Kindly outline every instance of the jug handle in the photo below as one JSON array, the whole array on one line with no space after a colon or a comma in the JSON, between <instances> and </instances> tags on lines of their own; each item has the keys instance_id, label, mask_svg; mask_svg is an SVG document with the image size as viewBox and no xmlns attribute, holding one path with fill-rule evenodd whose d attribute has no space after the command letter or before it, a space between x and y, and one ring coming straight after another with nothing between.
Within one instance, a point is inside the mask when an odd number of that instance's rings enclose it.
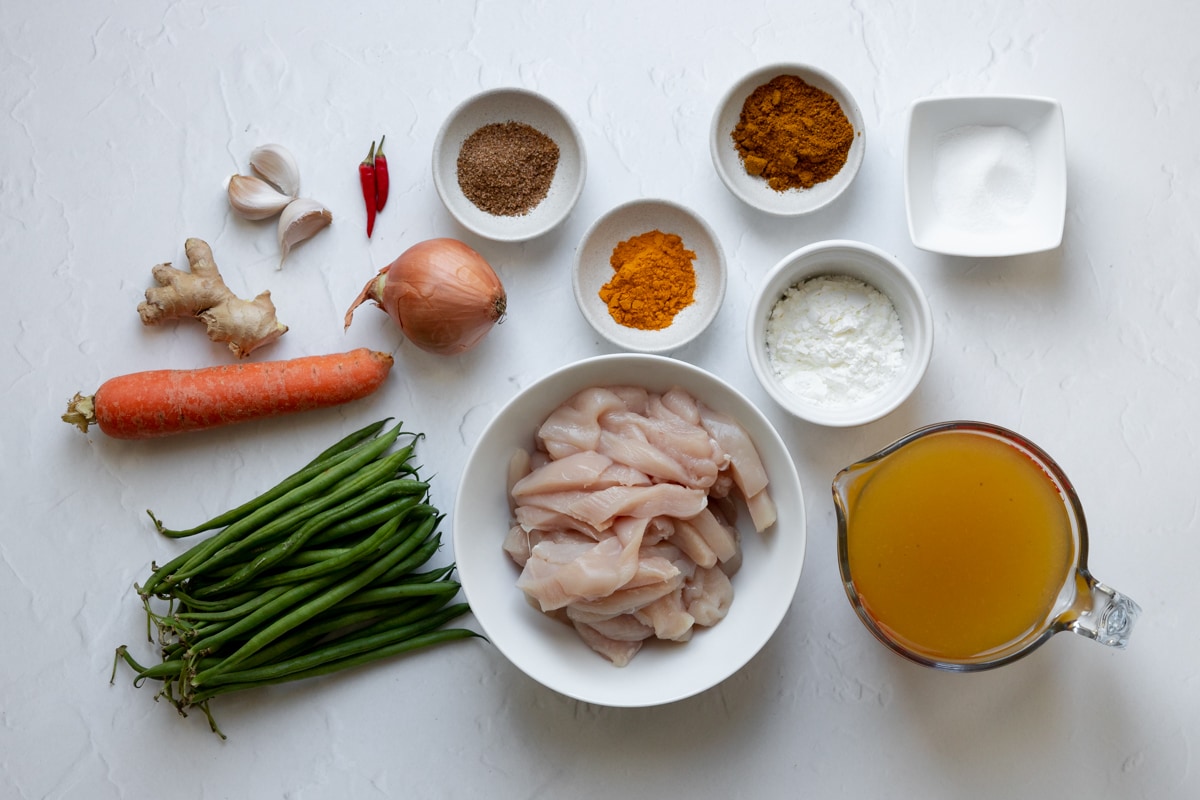
<instances>
[{"instance_id":1,"label":"jug handle","mask_svg":"<svg viewBox=\"0 0 1200 800\"><path fill-rule=\"evenodd\" d=\"M1123 649L1127 646L1132 629L1141 613L1141 607L1130 598L1104 584L1097 581L1089 575L1081 572L1076 578L1079 583L1077 601L1070 618L1064 621L1064 629L1091 639L1108 646Z\"/></svg>"}]
</instances>

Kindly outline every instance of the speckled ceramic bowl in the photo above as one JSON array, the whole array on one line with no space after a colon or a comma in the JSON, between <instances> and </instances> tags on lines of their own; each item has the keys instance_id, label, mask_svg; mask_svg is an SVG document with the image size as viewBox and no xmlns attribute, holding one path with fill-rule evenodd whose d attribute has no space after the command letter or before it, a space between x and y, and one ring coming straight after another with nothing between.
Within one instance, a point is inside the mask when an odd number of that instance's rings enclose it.
<instances>
[{"instance_id":1,"label":"speckled ceramic bowl","mask_svg":"<svg viewBox=\"0 0 1200 800\"><path fill-rule=\"evenodd\" d=\"M626 350L651 353L663 353L682 347L700 335L715 318L722 304L726 289L726 264L723 250L716 235L706 222L690 209L667 200L641 199L620 205L598 219L585 234L577 250L572 275L575 298L582 314L596 331L611 343ZM613 278L614 270L610 262L614 248L621 242L655 229L680 236L683 247L697 254L692 264L696 277L694 302L681 310L667 327L657 330L644 330L623 325L616 321L599 295L601 288Z\"/></svg>"},{"instance_id":2,"label":"speckled ceramic bowl","mask_svg":"<svg viewBox=\"0 0 1200 800\"><path fill-rule=\"evenodd\" d=\"M452 111L438 132L433 149L433 177L436 190L446 208L459 223L476 234L497 241L523 241L545 234L563 221L574 208L582 192L586 175L586 159L582 140L576 127L564 110L547 98L525 89L504 88L484 92L468 99ZM479 208L463 193L458 180L458 157L464 142L470 135L485 125L511 121L528 124L553 140L559 148L559 159L547 196L528 213L515 216L496 215Z\"/></svg>"}]
</instances>

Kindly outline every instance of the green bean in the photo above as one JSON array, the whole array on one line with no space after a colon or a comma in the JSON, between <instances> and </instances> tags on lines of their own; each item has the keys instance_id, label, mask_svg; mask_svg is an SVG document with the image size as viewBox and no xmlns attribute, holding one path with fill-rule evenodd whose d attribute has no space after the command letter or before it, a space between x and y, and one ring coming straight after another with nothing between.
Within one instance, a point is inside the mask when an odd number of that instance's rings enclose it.
<instances>
[{"instance_id":1,"label":"green bean","mask_svg":"<svg viewBox=\"0 0 1200 800\"><path fill-rule=\"evenodd\" d=\"M243 662L242 668L256 667L299 655L315 642L331 635L338 634L332 641L336 641L348 635L358 635L381 621L387 621L395 625L411 623L427 617L441 609L448 601L447 597L413 600L403 604L394 604L354 609L349 611L336 607L313 617L310 621L265 647Z\"/></svg>"},{"instance_id":2,"label":"green bean","mask_svg":"<svg viewBox=\"0 0 1200 800\"><path fill-rule=\"evenodd\" d=\"M367 654L375 654L384 651L388 646L411 640L415 637L433 632L447 622L469 611L467 604L458 604L418 622L398 626L390 630L339 642L307 655L260 667L214 674L204 683L194 682L198 696L205 691L222 685L273 682L277 682L297 673L310 673L324 666Z\"/></svg>"},{"instance_id":3,"label":"green bean","mask_svg":"<svg viewBox=\"0 0 1200 800\"><path fill-rule=\"evenodd\" d=\"M314 466L355 446L364 441L375 437L392 418L388 417L368 425L350 434L320 453L304 467L306 468Z\"/></svg>"},{"instance_id":4,"label":"green bean","mask_svg":"<svg viewBox=\"0 0 1200 800\"><path fill-rule=\"evenodd\" d=\"M283 583L292 583L310 579L348 566L377 550L392 537L381 536L379 531L361 540L358 544L320 562L298 567L263 577L256 585L271 586ZM420 511L422 507L415 504L400 510L399 514L403 524Z\"/></svg>"},{"instance_id":5,"label":"green bean","mask_svg":"<svg viewBox=\"0 0 1200 800\"><path fill-rule=\"evenodd\" d=\"M402 451L363 467L359 472L344 479L327 492L244 536L187 563L170 576L169 582L175 584L213 570L252 550L257 545L273 541L279 536L295 530L296 523L302 526L315 515L332 507L340 507L349 514L361 507L361 495L385 481L395 473L395 468L406 456ZM335 514L331 519L341 518Z\"/></svg>"},{"instance_id":6,"label":"green bean","mask_svg":"<svg viewBox=\"0 0 1200 800\"><path fill-rule=\"evenodd\" d=\"M370 652L331 662L303 671L290 673L270 680L221 685L193 692L189 699L192 704L200 706L216 696L236 691L316 677L363 665L392 656L447 642L481 636L475 632L467 629L452 628L431 631Z\"/></svg>"},{"instance_id":7,"label":"green bean","mask_svg":"<svg viewBox=\"0 0 1200 800\"><path fill-rule=\"evenodd\" d=\"M279 586L269 588L264 591L254 592L250 598L235 606L226 609L211 611L185 611L174 614L176 618L188 621L210 621L232 619L236 619L269 603L285 592L287 587Z\"/></svg>"},{"instance_id":8,"label":"green bean","mask_svg":"<svg viewBox=\"0 0 1200 800\"><path fill-rule=\"evenodd\" d=\"M387 571L372 583L376 585L391 585L396 583L413 570L423 565L440 549L441 541L440 533L426 540L419 550L406 559Z\"/></svg>"},{"instance_id":9,"label":"green bean","mask_svg":"<svg viewBox=\"0 0 1200 800\"><path fill-rule=\"evenodd\" d=\"M393 514L392 505L388 504L365 512L360 516L331 526L313 536L308 543L311 548L336 542L362 532L376 527L389 519Z\"/></svg>"},{"instance_id":10,"label":"green bean","mask_svg":"<svg viewBox=\"0 0 1200 800\"><path fill-rule=\"evenodd\" d=\"M461 588L458 582L446 580L428 582L406 583L377 587L369 587L347 598L341 605L348 608L363 605L373 605L402 599L431 596L453 596Z\"/></svg>"},{"instance_id":11,"label":"green bean","mask_svg":"<svg viewBox=\"0 0 1200 800\"><path fill-rule=\"evenodd\" d=\"M242 566L232 575L196 593L201 596L211 596L240 586L277 564L302 547L310 537L329 525L355 515L363 508L369 508L381 501L393 499L398 495L409 501L398 510L402 516L418 504L420 498L407 494L413 489L412 482L401 479L383 483L349 497L347 501L312 517L284 541L278 543ZM317 575L339 568L327 564Z\"/></svg>"},{"instance_id":12,"label":"green bean","mask_svg":"<svg viewBox=\"0 0 1200 800\"><path fill-rule=\"evenodd\" d=\"M348 451L365 440L374 437L390 419L384 419L355 431L324 451L298 471L289 476L272 488L241 505L192 528L179 530L165 528L148 508L147 513L153 521L158 532L171 538L182 538L229 525L265 504L274 500L306 482L335 463L332 459L343 460L348 456Z\"/></svg>"},{"instance_id":13,"label":"green bean","mask_svg":"<svg viewBox=\"0 0 1200 800\"><path fill-rule=\"evenodd\" d=\"M328 608L374 580L409 555L412 550L409 543L417 543L424 540L436 528L437 517L424 521L403 543L374 563L350 577L330 586L326 583L318 588L319 594L260 630L247 642L225 658L220 667L198 673L193 679L193 684L198 685L217 671L227 670L314 615ZM315 583L321 584L325 579L317 579Z\"/></svg>"},{"instance_id":14,"label":"green bean","mask_svg":"<svg viewBox=\"0 0 1200 800\"><path fill-rule=\"evenodd\" d=\"M156 593L159 587L177 570L183 566L204 559L263 524L275 518L278 514L322 493L373 461L389 448L401 432L398 424L379 437L355 448L349 456L302 484L290 489L279 497L257 508L249 514L155 571L139 591L144 597Z\"/></svg>"}]
</instances>

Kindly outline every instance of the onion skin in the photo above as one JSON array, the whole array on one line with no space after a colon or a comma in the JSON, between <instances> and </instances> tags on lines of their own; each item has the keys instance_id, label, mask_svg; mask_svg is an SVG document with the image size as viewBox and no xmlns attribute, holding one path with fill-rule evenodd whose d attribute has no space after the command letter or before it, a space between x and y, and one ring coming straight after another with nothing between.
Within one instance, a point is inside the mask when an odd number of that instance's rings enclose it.
<instances>
[{"instance_id":1,"label":"onion skin","mask_svg":"<svg viewBox=\"0 0 1200 800\"><path fill-rule=\"evenodd\" d=\"M412 343L425 351L441 355L456 355L468 351L482 340L495 324L503 319L507 305L506 293L497 275L479 253L461 241L449 238L437 238L421 242L409 248L368 282L345 315L345 326L349 328L355 308L370 299L389 315Z\"/></svg>"}]
</instances>

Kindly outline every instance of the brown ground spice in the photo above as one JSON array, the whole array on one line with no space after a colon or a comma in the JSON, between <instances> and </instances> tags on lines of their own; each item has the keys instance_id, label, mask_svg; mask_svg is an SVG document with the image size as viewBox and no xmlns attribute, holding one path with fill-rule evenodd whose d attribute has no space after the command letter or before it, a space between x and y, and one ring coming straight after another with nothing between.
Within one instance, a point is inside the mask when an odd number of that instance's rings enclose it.
<instances>
[{"instance_id":1,"label":"brown ground spice","mask_svg":"<svg viewBox=\"0 0 1200 800\"><path fill-rule=\"evenodd\" d=\"M528 124L510 121L484 125L467 137L460 150L457 160L457 180L464 195L481 210L497 216L520 216L528 213L544 200L553 181L559 159L559 147L552 139Z\"/></svg>"},{"instance_id":2,"label":"brown ground spice","mask_svg":"<svg viewBox=\"0 0 1200 800\"><path fill-rule=\"evenodd\" d=\"M791 189L806 189L832 178L845 164L855 133L841 106L830 94L809 84L796 75L781 75L755 89L746 100L732 137L748 174L764 177L772 189L781 192Z\"/></svg>"}]
</instances>

